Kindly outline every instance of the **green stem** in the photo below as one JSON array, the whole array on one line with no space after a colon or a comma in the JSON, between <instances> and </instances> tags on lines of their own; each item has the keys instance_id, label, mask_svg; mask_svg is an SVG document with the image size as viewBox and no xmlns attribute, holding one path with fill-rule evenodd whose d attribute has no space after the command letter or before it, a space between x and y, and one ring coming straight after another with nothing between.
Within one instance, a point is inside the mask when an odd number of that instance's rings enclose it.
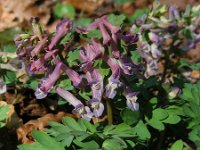
<instances>
[{"instance_id":1,"label":"green stem","mask_svg":"<svg viewBox=\"0 0 200 150\"><path fill-rule=\"evenodd\" d=\"M106 99L107 112L108 120L108 125L112 125L113 123L112 109L111 105L108 99Z\"/></svg>"}]
</instances>

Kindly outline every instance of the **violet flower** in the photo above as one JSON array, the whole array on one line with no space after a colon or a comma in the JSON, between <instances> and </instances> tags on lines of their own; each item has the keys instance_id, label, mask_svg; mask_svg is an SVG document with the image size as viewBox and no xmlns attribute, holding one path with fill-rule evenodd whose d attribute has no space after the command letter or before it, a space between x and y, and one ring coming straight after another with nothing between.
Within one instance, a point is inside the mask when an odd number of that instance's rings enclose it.
<instances>
[{"instance_id":1,"label":"violet flower","mask_svg":"<svg viewBox=\"0 0 200 150\"><path fill-rule=\"evenodd\" d=\"M61 74L62 68L62 62L61 62L57 64L52 73L48 75L49 76L41 81L43 82L41 82L36 90L35 95L37 99L41 99L45 98L50 91L51 89L59 78Z\"/></svg>"},{"instance_id":2,"label":"violet flower","mask_svg":"<svg viewBox=\"0 0 200 150\"><path fill-rule=\"evenodd\" d=\"M169 7L169 19L172 20L179 20L180 18L179 10L177 9L176 5L173 5Z\"/></svg>"},{"instance_id":3,"label":"violet flower","mask_svg":"<svg viewBox=\"0 0 200 150\"><path fill-rule=\"evenodd\" d=\"M63 63L62 69L63 67L63 70L67 75L72 82L75 87L77 88L81 88L82 86L82 76L77 73L77 72L72 69L71 69L64 64Z\"/></svg>"},{"instance_id":4,"label":"violet flower","mask_svg":"<svg viewBox=\"0 0 200 150\"><path fill-rule=\"evenodd\" d=\"M113 35L117 33L120 29L120 27L112 25L111 23L107 21L107 16L104 16L102 17L87 27L87 30L91 30L97 28L99 28L102 34L103 38L103 45L105 45L112 40ZM111 37L108 32L109 30L111 33Z\"/></svg>"},{"instance_id":5,"label":"violet flower","mask_svg":"<svg viewBox=\"0 0 200 150\"><path fill-rule=\"evenodd\" d=\"M0 94L2 94L6 92L7 91L7 87L3 80L1 78L0 80Z\"/></svg>"},{"instance_id":6,"label":"violet flower","mask_svg":"<svg viewBox=\"0 0 200 150\"><path fill-rule=\"evenodd\" d=\"M104 48L102 46L97 40L93 39L92 38L92 43L90 44L88 44L85 46L84 47L80 52L80 57L82 58L83 62L81 66L84 69L82 70L88 71L92 69L92 65L95 60L102 57L104 52Z\"/></svg>"},{"instance_id":7,"label":"violet flower","mask_svg":"<svg viewBox=\"0 0 200 150\"><path fill-rule=\"evenodd\" d=\"M92 112L91 112L89 107L83 105L83 103L79 100L71 93L62 89L63 88L57 87L56 90L59 95L66 100L73 106L74 106L74 108L73 113L78 114L83 118L88 121L90 121L93 115Z\"/></svg>"},{"instance_id":8,"label":"violet flower","mask_svg":"<svg viewBox=\"0 0 200 150\"><path fill-rule=\"evenodd\" d=\"M169 97L169 99L173 99L178 96L178 95L180 92L181 91L179 87L172 87L172 88L168 95Z\"/></svg>"},{"instance_id":9,"label":"violet flower","mask_svg":"<svg viewBox=\"0 0 200 150\"><path fill-rule=\"evenodd\" d=\"M47 70L47 67L45 65L52 57L52 56L58 52L58 50L55 50L47 52L44 56L38 59L37 60L30 63L29 64L27 67L28 72L31 74L36 74L40 71L42 70L45 71Z\"/></svg>"},{"instance_id":10,"label":"violet flower","mask_svg":"<svg viewBox=\"0 0 200 150\"><path fill-rule=\"evenodd\" d=\"M119 80L121 73L120 67L116 59L112 58L109 58L107 64L108 62L108 64L110 67L112 71L112 75L108 78L108 84L106 86L106 95L107 97L112 99L116 96L117 92L116 89L122 85L120 84L122 84L120 80Z\"/></svg>"},{"instance_id":11,"label":"violet flower","mask_svg":"<svg viewBox=\"0 0 200 150\"><path fill-rule=\"evenodd\" d=\"M154 60L152 59L147 61L147 65L145 75L147 77L151 76L156 75L159 73L159 69L157 60Z\"/></svg>"},{"instance_id":12,"label":"violet flower","mask_svg":"<svg viewBox=\"0 0 200 150\"><path fill-rule=\"evenodd\" d=\"M123 93L126 99L126 103L128 108L129 108L133 111L138 111L139 109L139 103L137 101L138 97L137 99L138 92L133 92L129 89L131 88L126 87L124 93Z\"/></svg>"},{"instance_id":13,"label":"violet flower","mask_svg":"<svg viewBox=\"0 0 200 150\"><path fill-rule=\"evenodd\" d=\"M149 36L150 41L154 43L159 45L161 42L161 38L156 34L152 32L151 32L148 34Z\"/></svg>"},{"instance_id":14,"label":"violet flower","mask_svg":"<svg viewBox=\"0 0 200 150\"><path fill-rule=\"evenodd\" d=\"M66 35L68 31L70 31L73 27L72 22L70 20L66 19L62 20L56 27L56 33L54 37L53 37L51 42L48 47L50 51L51 50L52 50L53 47Z\"/></svg>"},{"instance_id":15,"label":"violet flower","mask_svg":"<svg viewBox=\"0 0 200 150\"><path fill-rule=\"evenodd\" d=\"M144 68L144 64L138 64L138 65L133 63L130 57L126 56L121 56L120 61L118 61L121 68L124 74L129 75L135 75L139 78L144 79L146 78L139 72Z\"/></svg>"},{"instance_id":16,"label":"violet flower","mask_svg":"<svg viewBox=\"0 0 200 150\"><path fill-rule=\"evenodd\" d=\"M45 37L40 41L38 43L35 47L31 52L31 56L33 57L37 55L41 52L44 47L45 45L46 47L47 41L48 36L47 38L47 36Z\"/></svg>"},{"instance_id":17,"label":"violet flower","mask_svg":"<svg viewBox=\"0 0 200 150\"><path fill-rule=\"evenodd\" d=\"M86 74L86 78L89 84L90 86L91 84L92 94L92 98L89 102L89 105L90 103L92 110L93 108L93 113L95 117L100 117L102 114L104 110L104 106L101 102L101 100L103 92L103 75L102 77L96 68L92 73L88 72Z\"/></svg>"}]
</instances>

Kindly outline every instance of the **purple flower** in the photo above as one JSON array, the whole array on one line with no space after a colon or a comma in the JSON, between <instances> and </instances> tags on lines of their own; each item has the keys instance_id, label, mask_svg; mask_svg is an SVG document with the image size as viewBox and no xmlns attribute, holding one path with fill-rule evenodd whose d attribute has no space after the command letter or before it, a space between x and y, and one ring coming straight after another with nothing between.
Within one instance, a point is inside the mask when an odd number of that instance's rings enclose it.
<instances>
[{"instance_id":1,"label":"purple flower","mask_svg":"<svg viewBox=\"0 0 200 150\"><path fill-rule=\"evenodd\" d=\"M120 72L120 67L116 59L112 58L109 58L107 63L109 63L107 64L111 67L112 73L112 74L108 79L108 84L106 86L106 96L109 98L113 99L117 93L116 89L121 86L122 83L121 83L119 79L121 74L120 75L121 70Z\"/></svg>"},{"instance_id":2,"label":"purple flower","mask_svg":"<svg viewBox=\"0 0 200 150\"><path fill-rule=\"evenodd\" d=\"M135 75L140 78L143 79L145 79L145 77L139 72L143 69L144 65L145 64L138 64L138 65L133 63L130 57L126 56L121 56L119 63L120 66L124 74L129 75Z\"/></svg>"},{"instance_id":3,"label":"purple flower","mask_svg":"<svg viewBox=\"0 0 200 150\"><path fill-rule=\"evenodd\" d=\"M66 19L62 20L57 26L56 29L56 33L54 37L53 37L51 42L48 47L50 51L65 35L66 35L68 31L70 31L73 27L72 22L70 20Z\"/></svg>"},{"instance_id":4,"label":"purple flower","mask_svg":"<svg viewBox=\"0 0 200 150\"><path fill-rule=\"evenodd\" d=\"M136 102L138 98L137 99L138 92L133 92L129 89L131 88L125 87L125 89L124 93L123 93L126 99L126 103L128 108L129 108L133 111L138 111L139 109L139 104L140 103Z\"/></svg>"},{"instance_id":5,"label":"purple flower","mask_svg":"<svg viewBox=\"0 0 200 150\"><path fill-rule=\"evenodd\" d=\"M3 80L1 78L0 80L0 94L2 94L6 92L7 91L7 87Z\"/></svg>"},{"instance_id":6,"label":"purple flower","mask_svg":"<svg viewBox=\"0 0 200 150\"><path fill-rule=\"evenodd\" d=\"M111 39L115 36L113 35L116 34L120 29L120 27L112 25L111 23L107 21L107 16L104 16L102 17L87 27L87 30L91 30L94 29L99 28L102 34L103 38L103 44L105 45L112 40L114 40L114 41L117 39ZM108 32L108 31L111 32L111 37Z\"/></svg>"},{"instance_id":7,"label":"purple flower","mask_svg":"<svg viewBox=\"0 0 200 150\"><path fill-rule=\"evenodd\" d=\"M47 36L45 37L40 41L38 43L35 47L31 52L31 56L33 57L39 55L39 54L46 45L47 43L47 39L48 37Z\"/></svg>"},{"instance_id":8,"label":"purple flower","mask_svg":"<svg viewBox=\"0 0 200 150\"><path fill-rule=\"evenodd\" d=\"M151 76L156 75L159 73L159 69L157 60L156 60L151 59L147 61L147 66L145 74L146 78L147 77Z\"/></svg>"},{"instance_id":9,"label":"purple flower","mask_svg":"<svg viewBox=\"0 0 200 150\"><path fill-rule=\"evenodd\" d=\"M103 76L101 76L97 69L94 69L92 73L88 72L86 74L86 78L89 84L90 85L91 85L92 92L93 98L100 100L101 100L101 99L103 92Z\"/></svg>"},{"instance_id":10,"label":"purple flower","mask_svg":"<svg viewBox=\"0 0 200 150\"><path fill-rule=\"evenodd\" d=\"M93 113L95 117L100 117L102 114L104 109L104 105L101 102L101 100L103 92L103 78L100 74L96 68L92 73L88 72L86 73L86 77L89 84L90 86L91 84L92 94L92 98L89 102L89 105L90 103L92 110L93 108Z\"/></svg>"},{"instance_id":11,"label":"purple flower","mask_svg":"<svg viewBox=\"0 0 200 150\"><path fill-rule=\"evenodd\" d=\"M58 50L55 50L51 51L47 53L42 57L30 63L29 64L27 68L28 72L32 74L36 74L40 71L42 70L46 71L47 69L47 67L45 65L52 57L54 54L58 52Z\"/></svg>"},{"instance_id":12,"label":"purple flower","mask_svg":"<svg viewBox=\"0 0 200 150\"><path fill-rule=\"evenodd\" d=\"M92 43L90 44L88 44L85 46L84 47L80 52L80 57L82 58L83 62L81 67L86 71L88 71L92 69L92 65L95 60L100 58L102 57L104 52L104 48L102 46L97 40L93 39L92 38Z\"/></svg>"},{"instance_id":13,"label":"purple flower","mask_svg":"<svg viewBox=\"0 0 200 150\"><path fill-rule=\"evenodd\" d=\"M178 10L176 6L177 5L173 5L169 7L169 19L172 20L179 20L180 19L180 15Z\"/></svg>"},{"instance_id":14,"label":"purple flower","mask_svg":"<svg viewBox=\"0 0 200 150\"><path fill-rule=\"evenodd\" d=\"M101 25L100 23L99 28L102 34L103 38L103 45L109 44L107 43L110 42L111 38L107 31L106 30L106 29L102 23Z\"/></svg>"},{"instance_id":15,"label":"purple flower","mask_svg":"<svg viewBox=\"0 0 200 150\"><path fill-rule=\"evenodd\" d=\"M156 34L152 32L151 32L148 34L149 36L150 41L154 43L159 45L161 41L161 38Z\"/></svg>"},{"instance_id":16,"label":"purple flower","mask_svg":"<svg viewBox=\"0 0 200 150\"><path fill-rule=\"evenodd\" d=\"M129 45L134 43L138 41L139 37L138 34L133 34L129 33L124 35L122 34L118 34L118 37L123 40L128 44L129 44Z\"/></svg>"},{"instance_id":17,"label":"purple flower","mask_svg":"<svg viewBox=\"0 0 200 150\"><path fill-rule=\"evenodd\" d=\"M66 100L72 105L74 106L74 108L73 113L78 114L83 118L88 121L90 121L93 115L92 112L91 112L89 107L83 105L81 101L76 98L73 94L67 91L66 91L59 87L57 87L56 90L59 95Z\"/></svg>"},{"instance_id":18,"label":"purple flower","mask_svg":"<svg viewBox=\"0 0 200 150\"><path fill-rule=\"evenodd\" d=\"M57 64L52 73L48 75L48 77L42 80L41 84L39 84L38 88L36 90L35 95L37 99L41 99L45 98L51 89L54 85L55 83L59 78L61 74L62 68L62 64L61 62Z\"/></svg>"},{"instance_id":19,"label":"purple flower","mask_svg":"<svg viewBox=\"0 0 200 150\"><path fill-rule=\"evenodd\" d=\"M180 88L176 87L172 87L172 88L168 95L169 97L169 99L174 99L176 96L177 98L177 96L180 92L181 91Z\"/></svg>"},{"instance_id":20,"label":"purple flower","mask_svg":"<svg viewBox=\"0 0 200 150\"><path fill-rule=\"evenodd\" d=\"M78 88L82 87L82 76L77 73L77 72L72 69L71 70L68 66L67 67L64 63L62 67L64 71L72 82L73 82L73 85Z\"/></svg>"},{"instance_id":21,"label":"purple flower","mask_svg":"<svg viewBox=\"0 0 200 150\"><path fill-rule=\"evenodd\" d=\"M159 59L162 53L161 52L158 48L158 45L154 44L151 44L151 53L153 58L158 59Z\"/></svg>"},{"instance_id":22,"label":"purple flower","mask_svg":"<svg viewBox=\"0 0 200 150\"><path fill-rule=\"evenodd\" d=\"M100 117L103 113L104 109L104 105L97 99L93 98L89 101L90 106L93 110L93 115L96 117Z\"/></svg>"}]
</instances>

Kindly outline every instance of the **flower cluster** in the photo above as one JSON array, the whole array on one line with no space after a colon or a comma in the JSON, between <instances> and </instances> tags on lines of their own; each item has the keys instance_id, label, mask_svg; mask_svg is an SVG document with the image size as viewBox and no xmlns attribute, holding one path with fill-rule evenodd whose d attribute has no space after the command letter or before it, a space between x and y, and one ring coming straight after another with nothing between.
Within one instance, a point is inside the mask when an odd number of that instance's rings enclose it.
<instances>
[{"instance_id":1,"label":"flower cluster","mask_svg":"<svg viewBox=\"0 0 200 150\"><path fill-rule=\"evenodd\" d=\"M131 30L139 35L138 50L147 63L146 67L146 71L145 75L146 77L159 74L160 72L158 64L162 56L164 56L167 52L169 58L171 53L178 53L178 50L187 51L195 47L200 41L200 36L199 32L200 26L200 6L194 6L192 7L188 6L184 12L180 12L175 5L169 7L162 5L158 2L155 2L151 11L148 15L143 15L142 18L136 20L131 29Z\"/></svg>"},{"instance_id":2,"label":"flower cluster","mask_svg":"<svg viewBox=\"0 0 200 150\"><path fill-rule=\"evenodd\" d=\"M89 121L93 116L98 117L102 116L104 109L103 98L107 100L115 98L119 91L119 87L123 87L124 92L121 92L126 100L127 106L133 111L137 111L139 108L139 104L137 101L137 92L132 91L128 84L123 82L123 78L127 79L128 77L132 76L143 79L145 78L142 74L143 64L136 64L130 59L127 47L134 44L138 39L138 35L130 32L125 32L121 26L116 26L110 23L107 16L103 16L86 27L78 27L74 26L72 21L65 19L57 25L55 33L51 34L43 30L37 18L32 19L33 33L31 34L25 34L17 35L15 41L17 48L17 55L25 64L27 72L31 75L37 75L39 74L44 76L41 80L35 92L36 99L44 99L54 86L57 94L68 101L74 108L73 113L79 114L80 116ZM67 54L74 49L73 43L69 41L65 43L61 42L66 37L68 33L72 33L80 38L94 30L98 30L101 34L102 38L89 38L89 42L82 45L79 51L80 58L78 66L74 67L70 67L66 61L66 57L64 57L63 53ZM72 82L74 87L78 90L89 88L92 94L88 102L81 101L75 93L70 92L61 87L57 83L61 78L66 77ZM98 69L98 61L102 61L103 64L110 68L111 72L110 76L107 76ZM125 43L123 49L120 44L121 42Z\"/></svg>"}]
</instances>

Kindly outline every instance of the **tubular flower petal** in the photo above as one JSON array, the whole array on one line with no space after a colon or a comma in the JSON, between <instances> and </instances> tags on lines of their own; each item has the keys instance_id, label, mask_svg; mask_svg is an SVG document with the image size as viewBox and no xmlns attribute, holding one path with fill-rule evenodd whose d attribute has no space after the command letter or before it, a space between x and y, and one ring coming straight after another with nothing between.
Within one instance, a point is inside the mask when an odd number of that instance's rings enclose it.
<instances>
[{"instance_id":1,"label":"tubular flower petal","mask_svg":"<svg viewBox=\"0 0 200 150\"><path fill-rule=\"evenodd\" d=\"M111 31L111 33L117 33L120 29L120 27L112 25L112 24L105 19L104 18L103 22L107 29Z\"/></svg>"},{"instance_id":2,"label":"tubular flower petal","mask_svg":"<svg viewBox=\"0 0 200 150\"><path fill-rule=\"evenodd\" d=\"M7 91L7 87L5 83L4 84L3 80L0 79L0 94L2 94L6 92Z\"/></svg>"},{"instance_id":3,"label":"tubular flower petal","mask_svg":"<svg viewBox=\"0 0 200 150\"><path fill-rule=\"evenodd\" d=\"M161 38L156 34L152 32L149 33L149 38L152 42L156 44L160 44L161 40Z\"/></svg>"},{"instance_id":4,"label":"tubular flower petal","mask_svg":"<svg viewBox=\"0 0 200 150\"><path fill-rule=\"evenodd\" d=\"M104 105L101 102L102 95L103 93L103 78L99 73L97 69L95 69L92 74L89 72L86 73L86 77L88 82L91 86L92 92L92 96L93 98L89 101L89 105L90 103L92 110L93 108L93 113L95 117L100 117L102 114L104 109Z\"/></svg>"},{"instance_id":5,"label":"tubular flower petal","mask_svg":"<svg viewBox=\"0 0 200 150\"><path fill-rule=\"evenodd\" d=\"M44 79L38 87L35 93L35 95L37 99L41 99L47 96L47 94L51 89L54 85L55 83L59 78L61 74L61 70L62 64L61 62L59 63L58 63L52 73L50 74L49 75L46 79Z\"/></svg>"},{"instance_id":6,"label":"tubular flower petal","mask_svg":"<svg viewBox=\"0 0 200 150\"><path fill-rule=\"evenodd\" d=\"M66 91L59 87L57 87L56 90L59 95L66 100L72 105L75 107L73 111L73 113L78 114L83 118L88 121L90 121L93 115L92 112L91 112L89 107L83 105L81 101L76 98L73 94L67 91Z\"/></svg>"},{"instance_id":7,"label":"tubular flower petal","mask_svg":"<svg viewBox=\"0 0 200 150\"><path fill-rule=\"evenodd\" d=\"M44 70L45 72L46 68L45 65L47 62L47 61L51 59L54 54L58 52L58 50L55 50L51 51L47 53L42 57L38 59L37 60L30 63L28 67L27 66L28 72L30 72L32 74L37 74L40 70Z\"/></svg>"},{"instance_id":8,"label":"tubular flower petal","mask_svg":"<svg viewBox=\"0 0 200 150\"><path fill-rule=\"evenodd\" d=\"M126 87L125 86L125 90L124 93L123 93L126 99L126 103L128 108L129 108L133 111L138 111L139 109L139 104L140 103L136 102L138 98L137 99L138 92L134 92L130 91L130 88Z\"/></svg>"},{"instance_id":9,"label":"tubular flower petal","mask_svg":"<svg viewBox=\"0 0 200 150\"><path fill-rule=\"evenodd\" d=\"M100 24L99 27L100 30L102 34L103 38L103 45L109 44L107 43L110 42L111 38L110 36L103 25L104 24Z\"/></svg>"},{"instance_id":10,"label":"tubular flower petal","mask_svg":"<svg viewBox=\"0 0 200 150\"><path fill-rule=\"evenodd\" d=\"M83 61L81 67L82 68L87 72L87 71L91 70L93 62L98 59L102 57L104 52L104 49L100 43L96 40L92 39L92 43L90 44L88 44L85 46L84 47L80 52L80 57L81 57Z\"/></svg>"},{"instance_id":11,"label":"tubular flower petal","mask_svg":"<svg viewBox=\"0 0 200 150\"><path fill-rule=\"evenodd\" d=\"M44 47L45 45L46 47L47 42L47 38L49 37L45 37L40 41L39 41L37 45L35 47L31 52L31 56L34 57L34 56L39 54L40 52L40 50L41 52Z\"/></svg>"},{"instance_id":12,"label":"tubular flower petal","mask_svg":"<svg viewBox=\"0 0 200 150\"><path fill-rule=\"evenodd\" d=\"M174 19L179 20L180 19L180 15L178 10L176 6L175 5L171 5L173 6L170 6L169 11L169 16L170 20L176 20Z\"/></svg>"},{"instance_id":13,"label":"tubular flower petal","mask_svg":"<svg viewBox=\"0 0 200 150\"><path fill-rule=\"evenodd\" d=\"M179 87L172 87L172 88L168 95L170 99L175 99L173 98L177 97L180 92L181 91Z\"/></svg>"},{"instance_id":14,"label":"tubular flower petal","mask_svg":"<svg viewBox=\"0 0 200 150\"><path fill-rule=\"evenodd\" d=\"M108 59L108 62L107 62L109 66L110 66L112 71L112 75L108 78L108 84L106 86L106 96L109 98L113 99L117 93L116 90L117 88L121 86L122 83L121 83L119 79L121 74L120 75L121 70L120 72L120 67L116 59L112 58Z\"/></svg>"},{"instance_id":15,"label":"tubular flower petal","mask_svg":"<svg viewBox=\"0 0 200 150\"><path fill-rule=\"evenodd\" d=\"M65 65L64 66L64 63L62 67L64 71L72 82L75 87L80 88L81 87L82 79L81 75L80 75L75 71L72 69L71 69Z\"/></svg>"},{"instance_id":16,"label":"tubular flower petal","mask_svg":"<svg viewBox=\"0 0 200 150\"><path fill-rule=\"evenodd\" d=\"M90 100L89 103L92 109L93 109L93 113L95 117L100 117L103 113L104 109L104 105L97 99L94 98Z\"/></svg>"},{"instance_id":17,"label":"tubular flower petal","mask_svg":"<svg viewBox=\"0 0 200 150\"><path fill-rule=\"evenodd\" d=\"M95 69L92 74L89 72L86 73L86 77L89 84L90 85L91 85L92 92L93 98L100 100L101 100L101 99L103 92L103 77L99 74L98 70Z\"/></svg>"},{"instance_id":18,"label":"tubular flower petal","mask_svg":"<svg viewBox=\"0 0 200 150\"><path fill-rule=\"evenodd\" d=\"M56 32L57 31L51 42L48 47L50 51L61 39L62 38L67 34L67 32L71 30L73 26L71 21L67 19L65 19L61 21L62 22L58 24L56 28Z\"/></svg>"}]
</instances>

